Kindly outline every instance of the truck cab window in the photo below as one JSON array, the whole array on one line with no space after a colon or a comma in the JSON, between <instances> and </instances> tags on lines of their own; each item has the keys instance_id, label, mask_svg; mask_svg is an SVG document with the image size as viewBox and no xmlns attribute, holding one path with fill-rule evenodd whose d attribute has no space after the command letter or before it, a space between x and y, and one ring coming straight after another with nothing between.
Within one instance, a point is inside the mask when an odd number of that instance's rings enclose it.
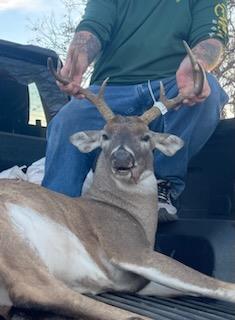
<instances>
[{"instance_id":1,"label":"truck cab window","mask_svg":"<svg viewBox=\"0 0 235 320\"><path fill-rule=\"evenodd\" d=\"M45 115L41 98L39 92L35 83L33 83L28 86L29 94L29 124L32 125L36 125L37 123L41 123L41 126L46 126L46 119Z\"/></svg>"}]
</instances>

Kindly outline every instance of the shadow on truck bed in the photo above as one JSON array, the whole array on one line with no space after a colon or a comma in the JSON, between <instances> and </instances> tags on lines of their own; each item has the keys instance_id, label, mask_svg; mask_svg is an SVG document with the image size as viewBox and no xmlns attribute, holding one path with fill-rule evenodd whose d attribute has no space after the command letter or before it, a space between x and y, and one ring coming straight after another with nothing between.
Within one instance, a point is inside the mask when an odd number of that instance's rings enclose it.
<instances>
[{"instance_id":1,"label":"shadow on truck bed","mask_svg":"<svg viewBox=\"0 0 235 320\"><path fill-rule=\"evenodd\" d=\"M176 222L160 226L157 237L156 249L200 271L223 280L235 282L235 122L235 118L226 120L221 120L214 134L201 151L190 163L187 178L187 187L179 201L180 213L180 219ZM41 105L47 121L61 108L68 98L59 91L46 67L46 59L50 55L56 64L57 55L52 51L32 46L24 46L0 40L0 171L16 165L29 165L45 155L46 142L45 137L46 129L37 118L38 105ZM98 300L160 320L205 319L223 320L228 319L235 319L235 306L207 299L195 298L162 299L156 298L141 298L137 296L122 294L104 294L95 298ZM45 319L45 315L37 314L30 312L25 313L21 310L12 310L12 319ZM32 83L34 83L38 94L35 102L35 96L30 93ZM36 112L33 120L31 115L36 107ZM47 319L53 319L48 314Z\"/></svg>"}]
</instances>

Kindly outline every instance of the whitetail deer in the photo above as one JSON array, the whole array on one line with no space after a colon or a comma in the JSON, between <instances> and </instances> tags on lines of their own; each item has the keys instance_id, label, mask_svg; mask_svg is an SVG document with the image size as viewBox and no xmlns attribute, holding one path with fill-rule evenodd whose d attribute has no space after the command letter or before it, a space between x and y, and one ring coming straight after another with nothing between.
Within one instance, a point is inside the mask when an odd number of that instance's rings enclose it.
<instances>
[{"instance_id":1,"label":"whitetail deer","mask_svg":"<svg viewBox=\"0 0 235 320\"><path fill-rule=\"evenodd\" d=\"M83 152L89 152L98 147L102 149L97 165L93 185L82 198L73 199L29 183L17 181L1 181L0 193L0 305L7 307L15 306L51 311L61 315L86 319L120 320L129 319L148 319L96 301L81 294L90 293L95 294L106 291L143 292L150 283L154 284L151 294L160 295L162 287L176 295L183 294L200 295L235 302L235 284L226 283L209 277L153 250L157 221L157 185L153 170L153 149L157 148L170 157L183 146L182 140L174 135L156 133L149 130L148 123L159 114L159 108L153 107L140 117L129 117L115 116L102 99L105 83L97 96L85 89L79 90L88 99L94 103L107 121L103 130L76 133L71 138L71 142ZM198 94L203 86L204 72L198 64L193 63L195 71L195 89ZM181 102L183 98L179 95L176 99L168 101L161 89L161 99L167 107L173 107ZM49 61L50 67L57 80L67 83L53 68Z\"/></svg>"}]
</instances>

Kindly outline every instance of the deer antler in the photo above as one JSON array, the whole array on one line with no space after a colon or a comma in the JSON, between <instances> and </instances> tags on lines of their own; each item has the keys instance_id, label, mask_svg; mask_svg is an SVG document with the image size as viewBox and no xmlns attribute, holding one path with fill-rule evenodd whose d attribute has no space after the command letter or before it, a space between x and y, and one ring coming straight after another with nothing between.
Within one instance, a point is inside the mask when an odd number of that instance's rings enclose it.
<instances>
[{"instance_id":1,"label":"deer antler","mask_svg":"<svg viewBox=\"0 0 235 320\"><path fill-rule=\"evenodd\" d=\"M190 48L187 43L183 41L185 47L188 55L190 59L192 66L193 72L194 88L194 92L196 96L199 96L202 92L204 86L205 78L206 77L205 72L203 68L200 64L201 63L197 62ZM179 93L175 98L169 99L166 98L164 87L162 82L160 82L160 97L159 102L163 104L165 108L170 109L180 105L183 101L185 98ZM160 109L155 106L152 107L152 108L147 111L141 116L139 117L147 124L148 124L157 117L161 115L161 113Z\"/></svg>"},{"instance_id":2,"label":"deer antler","mask_svg":"<svg viewBox=\"0 0 235 320\"><path fill-rule=\"evenodd\" d=\"M79 87L78 90L77 94L85 95L84 96L85 98L95 105L106 121L110 121L114 116L113 112L111 110L104 100L104 91L109 78L106 78L103 82L99 91L98 95L94 94L90 90ZM56 71L53 64L52 58L49 57L47 61L48 67L53 76L56 80L64 85L68 85L72 81L67 78L62 77L60 73L61 65L59 61L58 64L57 71Z\"/></svg>"}]
</instances>

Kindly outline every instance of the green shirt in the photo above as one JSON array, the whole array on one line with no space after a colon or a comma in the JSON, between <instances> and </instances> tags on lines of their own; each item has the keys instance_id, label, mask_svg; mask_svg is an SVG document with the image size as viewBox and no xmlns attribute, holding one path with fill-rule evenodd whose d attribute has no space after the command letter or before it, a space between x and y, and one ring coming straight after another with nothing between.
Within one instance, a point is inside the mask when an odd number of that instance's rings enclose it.
<instances>
[{"instance_id":1,"label":"green shirt","mask_svg":"<svg viewBox=\"0 0 235 320\"><path fill-rule=\"evenodd\" d=\"M186 54L182 40L186 40L191 48L201 41L210 38L216 38L226 43L228 35L227 27L226 4L226 0L89 0L86 9L83 19L75 31L87 30L91 32L98 37L102 45L102 52L96 62L92 78L91 83L101 83L106 77L110 77L109 83L120 84L134 84L144 82L148 80L161 79L175 75L176 71Z\"/></svg>"}]
</instances>

